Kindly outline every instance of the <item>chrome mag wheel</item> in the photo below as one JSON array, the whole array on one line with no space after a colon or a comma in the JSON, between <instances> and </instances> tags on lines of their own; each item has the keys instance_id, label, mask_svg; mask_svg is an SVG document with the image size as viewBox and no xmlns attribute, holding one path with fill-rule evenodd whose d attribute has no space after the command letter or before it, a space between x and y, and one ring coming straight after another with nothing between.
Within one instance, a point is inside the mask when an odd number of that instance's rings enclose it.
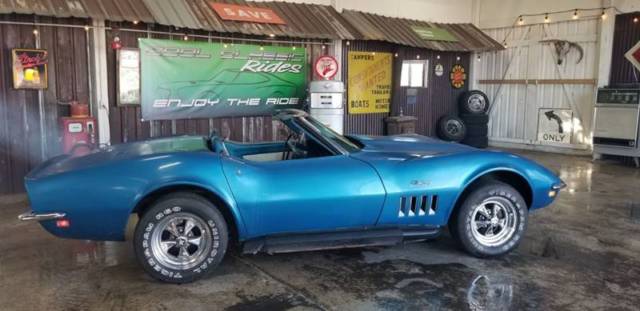
<instances>
[{"instance_id":1,"label":"chrome mag wheel","mask_svg":"<svg viewBox=\"0 0 640 311\"><path fill-rule=\"evenodd\" d=\"M484 98L481 94L474 94L469 97L468 101L468 105L469 109L470 110L476 113L481 113L485 110L486 104L486 102Z\"/></svg>"},{"instance_id":2,"label":"chrome mag wheel","mask_svg":"<svg viewBox=\"0 0 640 311\"><path fill-rule=\"evenodd\" d=\"M212 236L205 221L195 215L187 213L176 213L167 216L159 222L151 234L150 244L153 257L162 265L171 269L180 270L185 270L193 268L202 262L207 256L211 250L212 244Z\"/></svg>"},{"instance_id":3,"label":"chrome mag wheel","mask_svg":"<svg viewBox=\"0 0 640 311\"><path fill-rule=\"evenodd\" d=\"M503 197L495 196L486 199L475 207L471 220L471 229L473 237L481 244L488 247L499 246L509 241L516 231L518 219L515 204Z\"/></svg>"},{"instance_id":4,"label":"chrome mag wheel","mask_svg":"<svg viewBox=\"0 0 640 311\"><path fill-rule=\"evenodd\" d=\"M446 128L447 132L454 136L459 134L462 130L463 125L462 124L460 121L453 119L446 121Z\"/></svg>"}]
</instances>

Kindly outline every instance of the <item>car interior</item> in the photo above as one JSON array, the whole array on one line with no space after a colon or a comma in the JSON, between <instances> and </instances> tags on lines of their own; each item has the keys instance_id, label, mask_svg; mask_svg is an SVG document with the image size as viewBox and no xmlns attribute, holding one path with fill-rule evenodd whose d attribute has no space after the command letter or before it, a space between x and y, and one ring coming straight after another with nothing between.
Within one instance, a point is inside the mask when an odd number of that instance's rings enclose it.
<instances>
[{"instance_id":1,"label":"car interior","mask_svg":"<svg viewBox=\"0 0 640 311\"><path fill-rule=\"evenodd\" d=\"M222 152L234 158L257 162L265 162L303 159L333 155L333 153L326 148L304 130L299 128L289 128L283 127L279 134L283 137L287 138L283 141L256 143L243 143L223 139L214 132L210 138L213 152Z\"/></svg>"}]
</instances>

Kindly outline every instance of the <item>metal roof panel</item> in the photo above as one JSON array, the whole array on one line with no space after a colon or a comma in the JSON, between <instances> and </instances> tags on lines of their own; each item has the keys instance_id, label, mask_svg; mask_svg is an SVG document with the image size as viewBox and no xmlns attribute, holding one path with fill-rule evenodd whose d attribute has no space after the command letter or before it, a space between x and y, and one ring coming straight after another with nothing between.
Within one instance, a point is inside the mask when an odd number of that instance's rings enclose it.
<instances>
[{"instance_id":1,"label":"metal roof panel","mask_svg":"<svg viewBox=\"0 0 640 311\"><path fill-rule=\"evenodd\" d=\"M341 13L349 23L360 32L361 36L364 40L369 40L384 41L397 44L440 51L478 51L499 50L504 48L503 46L484 33L472 24L455 24L433 23L417 20L389 17L376 14L368 13L352 10L345 10ZM426 27L435 27L445 29L459 40L454 42L448 41L426 40L421 38L412 28L413 26Z\"/></svg>"}]
</instances>

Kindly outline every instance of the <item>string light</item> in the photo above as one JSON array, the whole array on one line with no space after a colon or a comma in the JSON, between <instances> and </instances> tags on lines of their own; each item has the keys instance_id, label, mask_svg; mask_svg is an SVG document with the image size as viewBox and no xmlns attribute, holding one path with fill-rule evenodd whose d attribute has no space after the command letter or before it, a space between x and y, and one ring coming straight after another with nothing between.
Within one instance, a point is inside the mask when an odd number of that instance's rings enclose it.
<instances>
[{"instance_id":1,"label":"string light","mask_svg":"<svg viewBox=\"0 0 640 311\"><path fill-rule=\"evenodd\" d=\"M326 47L323 43L322 48L323 50L327 48Z\"/></svg>"},{"instance_id":2,"label":"string light","mask_svg":"<svg viewBox=\"0 0 640 311\"><path fill-rule=\"evenodd\" d=\"M635 17L633 20L634 23L638 23L639 19L638 17Z\"/></svg>"},{"instance_id":3,"label":"string light","mask_svg":"<svg viewBox=\"0 0 640 311\"><path fill-rule=\"evenodd\" d=\"M601 17L604 21L607 17L606 12L604 8L602 11Z\"/></svg>"},{"instance_id":4,"label":"string light","mask_svg":"<svg viewBox=\"0 0 640 311\"><path fill-rule=\"evenodd\" d=\"M477 61L480 62L481 60L481 56L479 55L477 55Z\"/></svg>"},{"instance_id":5,"label":"string light","mask_svg":"<svg viewBox=\"0 0 640 311\"><path fill-rule=\"evenodd\" d=\"M135 25L136 25L140 22L138 20L134 20L133 23Z\"/></svg>"},{"instance_id":6,"label":"string light","mask_svg":"<svg viewBox=\"0 0 640 311\"><path fill-rule=\"evenodd\" d=\"M292 46L292 50L296 50L296 46L294 46L296 45Z\"/></svg>"},{"instance_id":7,"label":"string light","mask_svg":"<svg viewBox=\"0 0 640 311\"><path fill-rule=\"evenodd\" d=\"M440 59L440 55L438 55L435 57L439 60Z\"/></svg>"},{"instance_id":8,"label":"string light","mask_svg":"<svg viewBox=\"0 0 640 311\"><path fill-rule=\"evenodd\" d=\"M262 51L264 50L264 47L261 45L259 49Z\"/></svg>"},{"instance_id":9,"label":"string light","mask_svg":"<svg viewBox=\"0 0 640 311\"><path fill-rule=\"evenodd\" d=\"M519 15L518 24L518 25L522 25L524 24L524 20L522 14L520 17Z\"/></svg>"},{"instance_id":10,"label":"string light","mask_svg":"<svg viewBox=\"0 0 640 311\"><path fill-rule=\"evenodd\" d=\"M549 21L549 17L548 13L545 13L544 21L545 23L549 23L550 19Z\"/></svg>"},{"instance_id":11,"label":"string light","mask_svg":"<svg viewBox=\"0 0 640 311\"><path fill-rule=\"evenodd\" d=\"M90 29L91 28L87 25L84 26L85 31L89 31Z\"/></svg>"},{"instance_id":12,"label":"string light","mask_svg":"<svg viewBox=\"0 0 640 311\"><path fill-rule=\"evenodd\" d=\"M394 56L395 57L397 58L398 57L398 53L395 53Z\"/></svg>"},{"instance_id":13,"label":"string light","mask_svg":"<svg viewBox=\"0 0 640 311\"><path fill-rule=\"evenodd\" d=\"M460 59L460 56L457 56L456 59L458 61L460 61L461 57Z\"/></svg>"},{"instance_id":14,"label":"string light","mask_svg":"<svg viewBox=\"0 0 640 311\"><path fill-rule=\"evenodd\" d=\"M574 12L572 19L573 18L574 20L579 18L578 11L576 8Z\"/></svg>"},{"instance_id":15,"label":"string light","mask_svg":"<svg viewBox=\"0 0 640 311\"><path fill-rule=\"evenodd\" d=\"M346 41L346 45L349 46L350 46L350 41Z\"/></svg>"},{"instance_id":16,"label":"string light","mask_svg":"<svg viewBox=\"0 0 640 311\"><path fill-rule=\"evenodd\" d=\"M228 47L228 44L224 43L223 46L225 49Z\"/></svg>"},{"instance_id":17,"label":"string light","mask_svg":"<svg viewBox=\"0 0 640 311\"><path fill-rule=\"evenodd\" d=\"M372 52L372 55L375 56L376 54L376 52Z\"/></svg>"},{"instance_id":18,"label":"string light","mask_svg":"<svg viewBox=\"0 0 640 311\"><path fill-rule=\"evenodd\" d=\"M274 38L275 36L276 35L272 33L270 34L269 35L270 38Z\"/></svg>"},{"instance_id":19,"label":"string light","mask_svg":"<svg viewBox=\"0 0 640 311\"><path fill-rule=\"evenodd\" d=\"M188 41L189 38L188 35L185 34L183 38L184 41Z\"/></svg>"},{"instance_id":20,"label":"string light","mask_svg":"<svg viewBox=\"0 0 640 311\"><path fill-rule=\"evenodd\" d=\"M420 59L420 55L418 55L420 54L416 55L416 59Z\"/></svg>"},{"instance_id":21,"label":"string light","mask_svg":"<svg viewBox=\"0 0 640 311\"><path fill-rule=\"evenodd\" d=\"M40 32L36 29L35 30L34 28L33 33L36 37L39 33Z\"/></svg>"}]
</instances>

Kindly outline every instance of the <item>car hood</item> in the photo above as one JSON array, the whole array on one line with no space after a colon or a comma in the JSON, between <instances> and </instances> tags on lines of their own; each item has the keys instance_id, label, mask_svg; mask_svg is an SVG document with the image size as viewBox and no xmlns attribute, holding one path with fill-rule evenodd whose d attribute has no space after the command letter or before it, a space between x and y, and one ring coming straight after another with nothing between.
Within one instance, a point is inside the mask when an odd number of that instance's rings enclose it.
<instances>
[{"instance_id":1,"label":"car hood","mask_svg":"<svg viewBox=\"0 0 640 311\"><path fill-rule=\"evenodd\" d=\"M108 164L124 160L161 155L162 154L167 155L178 152L199 151L209 151L205 138L201 136L179 136L181 137L162 138L130 143L120 144L97 149L86 155L76 157L68 155L62 155L52 158L38 166L27 175L26 180L35 179L46 176L84 169Z\"/></svg>"},{"instance_id":2,"label":"car hood","mask_svg":"<svg viewBox=\"0 0 640 311\"><path fill-rule=\"evenodd\" d=\"M464 152L476 152L481 151L475 148L451 142L447 142L425 136L413 134L404 134L406 135L383 136L372 137L372 136L351 135L349 137L361 143L364 147L358 152L351 154L355 157L363 159L376 160L407 160L428 158L454 154Z\"/></svg>"}]
</instances>

